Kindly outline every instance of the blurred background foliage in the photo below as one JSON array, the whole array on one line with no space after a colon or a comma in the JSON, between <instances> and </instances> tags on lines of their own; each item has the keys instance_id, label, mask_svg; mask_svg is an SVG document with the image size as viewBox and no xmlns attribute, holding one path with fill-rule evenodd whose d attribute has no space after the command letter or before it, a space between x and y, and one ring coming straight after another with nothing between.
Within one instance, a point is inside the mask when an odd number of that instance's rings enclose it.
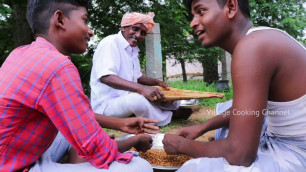
<instances>
[{"instance_id":1,"label":"blurred background foliage","mask_svg":"<svg viewBox=\"0 0 306 172\"><path fill-rule=\"evenodd\" d=\"M90 18L90 24L96 35L86 53L79 55L71 55L72 60L79 70L85 92L89 94L89 85L92 57L95 49L99 41L103 38L111 34L116 34L120 29L120 24L123 14L133 11L146 13L150 11L155 13L154 21L160 24L163 62L168 58L172 58L181 65L183 73L183 80L187 83L186 71L184 74L184 62L200 61L205 71L203 81L209 84L218 79L217 62L222 56L222 51L218 48L207 49L201 46L193 32L189 27L191 19L191 15L186 9L181 0L135 0L131 1L125 0L116 0L112 1L104 0L93 0L92 6L89 10ZM300 1L294 0L250 0L251 18L255 26L270 26L284 30L302 43L306 43L303 37L303 32L306 26L306 14L303 6L304 0ZM0 66L11 51L15 48L21 45L28 44L34 40L33 36L25 18L27 1L23 0L0 0ZM144 67L145 62L145 47L143 43L140 47L141 51L140 56L142 67Z\"/></svg>"}]
</instances>

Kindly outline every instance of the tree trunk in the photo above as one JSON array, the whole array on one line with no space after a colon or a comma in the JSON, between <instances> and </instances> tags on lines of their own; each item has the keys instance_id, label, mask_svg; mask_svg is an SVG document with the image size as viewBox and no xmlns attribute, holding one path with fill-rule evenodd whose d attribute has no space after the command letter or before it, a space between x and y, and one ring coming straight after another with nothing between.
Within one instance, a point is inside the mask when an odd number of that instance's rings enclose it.
<instances>
[{"instance_id":1,"label":"tree trunk","mask_svg":"<svg viewBox=\"0 0 306 172\"><path fill-rule=\"evenodd\" d=\"M26 18L27 2L28 1L18 1L18 3L11 3L8 5L12 8L13 12L12 16L14 21L14 26L11 32L12 32L14 42L14 46L15 48L19 46L31 43L34 40L32 32Z\"/></svg>"},{"instance_id":2,"label":"tree trunk","mask_svg":"<svg viewBox=\"0 0 306 172\"><path fill-rule=\"evenodd\" d=\"M187 76L185 66L185 61L183 59L179 59L181 66L182 70L183 82L187 82Z\"/></svg>"},{"instance_id":3,"label":"tree trunk","mask_svg":"<svg viewBox=\"0 0 306 172\"><path fill-rule=\"evenodd\" d=\"M203 81L209 84L212 84L214 81L219 80L218 72L218 68L217 59L216 57L205 57L201 62L203 69Z\"/></svg>"}]
</instances>

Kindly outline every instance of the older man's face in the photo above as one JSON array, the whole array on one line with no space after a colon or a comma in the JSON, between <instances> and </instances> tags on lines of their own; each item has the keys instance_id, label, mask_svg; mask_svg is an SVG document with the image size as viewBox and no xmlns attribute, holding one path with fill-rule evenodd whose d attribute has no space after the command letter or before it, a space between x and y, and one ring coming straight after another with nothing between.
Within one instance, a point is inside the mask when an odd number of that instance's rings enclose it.
<instances>
[{"instance_id":1,"label":"older man's face","mask_svg":"<svg viewBox=\"0 0 306 172\"><path fill-rule=\"evenodd\" d=\"M134 47L139 45L145 38L147 34L147 28L142 24L134 24L136 25L126 26L122 28L124 38L129 42L130 46Z\"/></svg>"}]
</instances>

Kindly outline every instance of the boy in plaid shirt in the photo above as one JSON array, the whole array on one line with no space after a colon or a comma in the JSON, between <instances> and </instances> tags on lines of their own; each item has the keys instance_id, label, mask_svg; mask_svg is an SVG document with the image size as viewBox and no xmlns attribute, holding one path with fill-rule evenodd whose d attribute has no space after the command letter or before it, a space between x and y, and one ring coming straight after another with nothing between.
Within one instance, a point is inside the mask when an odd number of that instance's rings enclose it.
<instances>
[{"instance_id":1,"label":"boy in plaid shirt","mask_svg":"<svg viewBox=\"0 0 306 172\"><path fill-rule=\"evenodd\" d=\"M80 54L86 50L89 40L94 34L88 25L88 17L87 10L90 0L28 0L27 19L37 40L31 44L16 48L8 57L0 69L0 171L28 170L33 171L82 171L86 170L97 171L104 171L108 169L119 171L128 169L132 171L152 171L150 164L146 161L129 153L123 153L133 146L141 150L145 151L152 146L152 138L148 135L142 134L120 142L113 141L101 127L107 127L131 133L141 130L147 133L149 129L155 130L159 128L146 124L158 121L144 118L120 119L94 114L89 101L83 91L78 71L68 56L73 53ZM88 162L77 164L62 164L58 163L71 144L78 156Z\"/></svg>"}]
</instances>

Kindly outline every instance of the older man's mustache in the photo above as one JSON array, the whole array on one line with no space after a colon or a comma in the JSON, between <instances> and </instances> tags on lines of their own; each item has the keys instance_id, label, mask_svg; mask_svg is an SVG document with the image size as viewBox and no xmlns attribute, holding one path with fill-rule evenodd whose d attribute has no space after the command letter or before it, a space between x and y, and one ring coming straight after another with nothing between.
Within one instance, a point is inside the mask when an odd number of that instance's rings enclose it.
<instances>
[{"instance_id":1,"label":"older man's mustache","mask_svg":"<svg viewBox=\"0 0 306 172\"><path fill-rule=\"evenodd\" d=\"M130 35L129 38L136 40L138 42L140 42L140 40L134 35Z\"/></svg>"}]
</instances>

